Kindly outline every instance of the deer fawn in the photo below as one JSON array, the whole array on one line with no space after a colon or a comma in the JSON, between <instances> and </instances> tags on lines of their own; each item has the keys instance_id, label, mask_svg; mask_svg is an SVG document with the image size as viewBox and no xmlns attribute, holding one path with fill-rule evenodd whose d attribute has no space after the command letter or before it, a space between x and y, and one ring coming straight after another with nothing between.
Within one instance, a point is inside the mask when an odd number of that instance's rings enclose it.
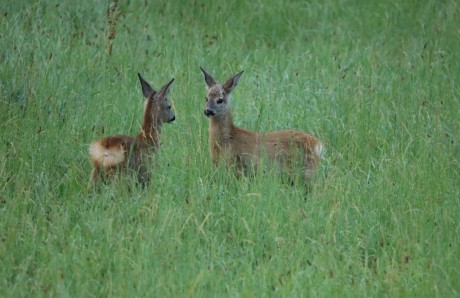
<instances>
[{"instance_id":1,"label":"deer fawn","mask_svg":"<svg viewBox=\"0 0 460 298\"><path fill-rule=\"evenodd\" d=\"M235 75L222 84L217 83L212 76L200 67L208 89L204 113L210 120L209 132L210 150L211 158L215 164L222 160L242 171L247 172L248 168L256 167L262 156L266 155L270 161L274 161L283 169L295 176L296 168L302 171L302 177L308 186L317 169L324 147L317 138L303 132L291 130L262 133L254 132L235 126L232 119L230 95L238 83L243 71Z\"/></svg>"},{"instance_id":2,"label":"deer fawn","mask_svg":"<svg viewBox=\"0 0 460 298\"><path fill-rule=\"evenodd\" d=\"M124 135L115 135L92 142L89 148L90 159L93 167L91 178L92 182L112 176L117 172L129 169L133 170L137 173L138 181L142 184L147 183L150 179L150 173L148 167L148 159L160 148L160 135L163 122L169 123L175 120L175 115L170 102L167 97L174 79L163 86L158 93L138 74L144 97L144 114L142 126L140 133L135 137Z\"/></svg>"}]
</instances>

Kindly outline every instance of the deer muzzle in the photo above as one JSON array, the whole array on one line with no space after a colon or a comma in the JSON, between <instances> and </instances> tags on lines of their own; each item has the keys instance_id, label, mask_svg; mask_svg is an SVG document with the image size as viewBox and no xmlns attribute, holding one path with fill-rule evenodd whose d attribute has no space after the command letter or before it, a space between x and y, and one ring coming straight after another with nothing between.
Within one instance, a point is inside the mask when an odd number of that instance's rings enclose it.
<instances>
[{"instance_id":1,"label":"deer muzzle","mask_svg":"<svg viewBox=\"0 0 460 298\"><path fill-rule=\"evenodd\" d=\"M210 109L206 109L205 108L204 113L207 117L211 117L215 116L215 111L214 111Z\"/></svg>"}]
</instances>

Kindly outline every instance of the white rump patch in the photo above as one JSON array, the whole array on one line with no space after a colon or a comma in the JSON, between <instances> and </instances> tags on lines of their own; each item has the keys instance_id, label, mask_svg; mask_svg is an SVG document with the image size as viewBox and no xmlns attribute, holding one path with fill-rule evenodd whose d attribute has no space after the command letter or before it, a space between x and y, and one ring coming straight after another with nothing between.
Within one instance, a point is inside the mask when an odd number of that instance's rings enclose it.
<instances>
[{"instance_id":1,"label":"white rump patch","mask_svg":"<svg viewBox=\"0 0 460 298\"><path fill-rule=\"evenodd\" d=\"M326 150L324 146L320 143L318 143L315 148L315 152L320 159L324 160L326 157Z\"/></svg>"},{"instance_id":2,"label":"white rump patch","mask_svg":"<svg viewBox=\"0 0 460 298\"><path fill-rule=\"evenodd\" d=\"M125 160L125 153L122 146L115 147L109 148L105 148L98 142L93 142L89 148L89 153L92 160L98 164L105 168L114 166L119 164Z\"/></svg>"}]
</instances>

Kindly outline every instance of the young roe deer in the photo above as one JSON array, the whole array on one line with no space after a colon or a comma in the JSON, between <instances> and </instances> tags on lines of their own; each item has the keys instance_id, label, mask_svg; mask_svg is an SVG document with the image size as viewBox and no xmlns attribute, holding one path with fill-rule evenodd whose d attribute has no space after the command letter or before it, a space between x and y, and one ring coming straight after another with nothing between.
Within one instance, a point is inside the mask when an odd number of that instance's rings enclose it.
<instances>
[{"instance_id":1,"label":"young roe deer","mask_svg":"<svg viewBox=\"0 0 460 298\"><path fill-rule=\"evenodd\" d=\"M230 165L236 166L238 170L245 172L252 167L256 168L262 156L266 155L270 161L274 161L283 170L287 170L293 179L297 170L302 172L301 178L309 185L318 167L324 148L322 144L316 137L300 131L289 130L264 133L258 133L234 126L232 117L230 95L238 83L243 71L230 78L222 84L217 83L212 76L200 67L208 89L204 113L210 120L209 132L210 154L214 164L224 160Z\"/></svg>"},{"instance_id":2,"label":"young roe deer","mask_svg":"<svg viewBox=\"0 0 460 298\"><path fill-rule=\"evenodd\" d=\"M139 73L138 75L144 97L144 113L142 127L140 133L134 137L126 135L116 135L94 141L89 145L89 152L90 158L93 168L90 181L95 182L100 179L108 178L116 173L129 169L133 170L137 173L138 181L142 184L149 182L150 178L148 163L149 158L160 148L160 135L163 122L169 123L175 120L175 115L170 102L167 97L174 79L163 86L159 92L155 91L143 78Z\"/></svg>"}]
</instances>

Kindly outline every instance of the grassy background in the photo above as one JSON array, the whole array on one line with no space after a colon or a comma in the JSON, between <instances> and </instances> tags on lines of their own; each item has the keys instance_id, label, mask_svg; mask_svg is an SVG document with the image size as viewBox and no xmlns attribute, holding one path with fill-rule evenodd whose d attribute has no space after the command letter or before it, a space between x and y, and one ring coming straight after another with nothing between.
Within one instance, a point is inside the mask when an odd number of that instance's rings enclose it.
<instances>
[{"instance_id":1,"label":"grassy background","mask_svg":"<svg viewBox=\"0 0 460 298\"><path fill-rule=\"evenodd\" d=\"M1 1L0 5L0 297L34 296L205 297L236 296L419 296L458 297L460 290L460 145L460 59L460 3L455 0L286 1L121 1L107 14L108 1ZM203 115L205 90L200 65L221 81L241 70L246 70L233 96L235 122L240 126L259 131L292 128L312 132L324 141L329 152L314 190L308 194L280 182L275 173L237 180L222 168L215 168L209 161L207 120ZM157 89L173 77L177 78L171 93L178 120L172 125L163 125L162 146L151 187L130 192L124 183L106 185L99 193L86 188L90 171L86 147L94 139L116 133L137 134L142 112L142 96L136 73L140 72Z\"/></svg>"}]
</instances>

